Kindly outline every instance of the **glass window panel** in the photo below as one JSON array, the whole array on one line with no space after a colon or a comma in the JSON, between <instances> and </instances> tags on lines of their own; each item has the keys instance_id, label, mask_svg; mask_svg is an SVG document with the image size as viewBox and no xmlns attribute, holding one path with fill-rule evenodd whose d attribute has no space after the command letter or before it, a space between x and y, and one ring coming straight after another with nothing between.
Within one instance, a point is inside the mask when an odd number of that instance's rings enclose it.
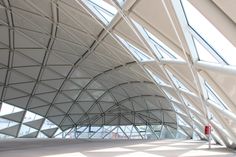
<instances>
[{"instance_id":1,"label":"glass window panel","mask_svg":"<svg viewBox=\"0 0 236 157\"><path fill-rule=\"evenodd\" d=\"M129 48L129 50L135 57L137 59L141 62L153 60L153 58L152 58L146 54L136 47L130 43L126 41L117 35L117 36L121 42L125 45L128 50Z\"/></svg>"},{"instance_id":2,"label":"glass window panel","mask_svg":"<svg viewBox=\"0 0 236 157\"><path fill-rule=\"evenodd\" d=\"M36 129L32 128L22 124L22 125L20 129L19 136L23 136L31 133L37 131Z\"/></svg>"},{"instance_id":3,"label":"glass window panel","mask_svg":"<svg viewBox=\"0 0 236 157\"><path fill-rule=\"evenodd\" d=\"M0 118L0 130L6 128L13 126L19 124L17 123L6 119Z\"/></svg>"},{"instance_id":4,"label":"glass window panel","mask_svg":"<svg viewBox=\"0 0 236 157\"><path fill-rule=\"evenodd\" d=\"M62 131L59 127L54 135L55 138L63 138L63 135L62 137L63 133Z\"/></svg>"},{"instance_id":5,"label":"glass window panel","mask_svg":"<svg viewBox=\"0 0 236 157\"><path fill-rule=\"evenodd\" d=\"M178 107L176 106L178 105L174 105L172 102L172 105L175 111L183 115L187 115L183 112L183 110Z\"/></svg>"},{"instance_id":6,"label":"glass window panel","mask_svg":"<svg viewBox=\"0 0 236 157\"><path fill-rule=\"evenodd\" d=\"M103 0L83 0L83 1L88 7L102 22L107 25L111 22L115 15L116 15L117 11L113 6Z\"/></svg>"},{"instance_id":7,"label":"glass window panel","mask_svg":"<svg viewBox=\"0 0 236 157\"><path fill-rule=\"evenodd\" d=\"M177 87L190 92L185 85L181 82L175 77L173 75L173 80Z\"/></svg>"},{"instance_id":8,"label":"glass window panel","mask_svg":"<svg viewBox=\"0 0 236 157\"><path fill-rule=\"evenodd\" d=\"M147 34L149 38L151 43L153 44L158 52L161 53L162 57L166 59L180 59L180 57L172 50L167 46L160 40L157 38L152 34L145 29L144 29Z\"/></svg>"},{"instance_id":9,"label":"glass window panel","mask_svg":"<svg viewBox=\"0 0 236 157\"><path fill-rule=\"evenodd\" d=\"M171 78L176 87L186 91L190 93L192 92L180 81L169 71L167 69L167 71Z\"/></svg>"},{"instance_id":10,"label":"glass window panel","mask_svg":"<svg viewBox=\"0 0 236 157\"><path fill-rule=\"evenodd\" d=\"M162 80L155 74L150 70L146 68L149 73L154 79L158 84L162 85L166 85L166 83Z\"/></svg>"},{"instance_id":11,"label":"glass window panel","mask_svg":"<svg viewBox=\"0 0 236 157\"><path fill-rule=\"evenodd\" d=\"M133 44L128 43L128 48L134 55L139 61L144 61L151 60L151 58L146 55L142 52L140 51L142 50L140 50L132 45Z\"/></svg>"},{"instance_id":12,"label":"glass window panel","mask_svg":"<svg viewBox=\"0 0 236 157\"><path fill-rule=\"evenodd\" d=\"M200 13L191 3L186 0L182 0L183 7L186 15L187 20L192 29L195 31L215 50L220 57L224 57L223 58L226 62L227 63L232 65L236 65L236 48L229 40L225 38L221 32L217 30L218 29Z\"/></svg>"},{"instance_id":13,"label":"glass window panel","mask_svg":"<svg viewBox=\"0 0 236 157\"><path fill-rule=\"evenodd\" d=\"M44 123L41 129L42 130L44 130L57 127L56 125L47 119L44 121Z\"/></svg>"},{"instance_id":14,"label":"glass window panel","mask_svg":"<svg viewBox=\"0 0 236 157\"><path fill-rule=\"evenodd\" d=\"M193 38L194 44L195 42L196 49L198 53L198 56L200 60L214 63L219 63L210 53L205 47L201 44L200 43L197 39Z\"/></svg>"},{"instance_id":15,"label":"glass window panel","mask_svg":"<svg viewBox=\"0 0 236 157\"><path fill-rule=\"evenodd\" d=\"M126 0L117 0L117 1L121 7L125 4Z\"/></svg>"},{"instance_id":16,"label":"glass window panel","mask_svg":"<svg viewBox=\"0 0 236 157\"><path fill-rule=\"evenodd\" d=\"M78 128L77 129L78 132L82 132L88 130L88 127L87 126L83 126Z\"/></svg>"},{"instance_id":17,"label":"glass window panel","mask_svg":"<svg viewBox=\"0 0 236 157\"><path fill-rule=\"evenodd\" d=\"M173 59L184 60L179 56L171 49L165 44L155 36L152 34L146 29L136 22L137 21L132 20L133 22L140 32L146 39L148 43L153 50L156 54L159 59L163 58L164 59Z\"/></svg>"},{"instance_id":18,"label":"glass window panel","mask_svg":"<svg viewBox=\"0 0 236 157\"><path fill-rule=\"evenodd\" d=\"M95 132L99 130L101 128L98 126L90 126L89 128L89 132Z\"/></svg>"},{"instance_id":19,"label":"glass window panel","mask_svg":"<svg viewBox=\"0 0 236 157\"><path fill-rule=\"evenodd\" d=\"M212 101L221 107L221 109L228 109L227 105L222 101L222 100L211 87L205 80L205 85L208 96L208 99Z\"/></svg>"},{"instance_id":20,"label":"glass window panel","mask_svg":"<svg viewBox=\"0 0 236 157\"><path fill-rule=\"evenodd\" d=\"M142 138L135 128L136 127L133 127L132 132L130 136L131 139L142 139Z\"/></svg>"},{"instance_id":21,"label":"glass window panel","mask_svg":"<svg viewBox=\"0 0 236 157\"><path fill-rule=\"evenodd\" d=\"M62 137L65 138L74 138L74 134L75 135L73 131L75 129L72 128L70 128L62 132ZM76 132L79 133L81 132Z\"/></svg>"},{"instance_id":22,"label":"glass window panel","mask_svg":"<svg viewBox=\"0 0 236 157\"><path fill-rule=\"evenodd\" d=\"M177 115L176 118L177 116L177 121L178 125L185 126L186 127L190 127L181 117Z\"/></svg>"},{"instance_id":23,"label":"glass window panel","mask_svg":"<svg viewBox=\"0 0 236 157\"><path fill-rule=\"evenodd\" d=\"M0 134L0 139L4 139L13 138L15 137L7 135L4 134Z\"/></svg>"},{"instance_id":24,"label":"glass window panel","mask_svg":"<svg viewBox=\"0 0 236 157\"><path fill-rule=\"evenodd\" d=\"M29 111L27 111L23 120L23 122L27 122L40 119L44 117L41 116L36 114Z\"/></svg>"},{"instance_id":25,"label":"glass window panel","mask_svg":"<svg viewBox=\"0 0 236 157\"><path fill-rule=\"evenodd\" d=\"M197 131L200 132L201 134L201 131L197 128L195 128L196 131L193 131L193 135L192 139L195 140L201 140L201 136L200 138L199 135L198 136Z\"/></svg>"},{"instance_id":26,"label":"glass window panel","mask_svg":"<svg viewBox=\"0 0 236 157\"><path fill-rule=\"evenodd\" d=\"M177 133L176 138L187 138L187 134L181 129L179 127Z\"/></svg>"},{"instance_id":27,"label":"glass window panel","mask_svg":"<svg viewBox=\"0 0 236 157\"><path fill-rule=\"evenodd\" d=\"M190 103L184 96L183 99L185 103L189 108L190 109L193 111L194 111L199 114L201 115L201 113L191 104L193 103Z\"/></svg>"},{"instance_id":28,"label":"glass window panel","mask_svg":"<svg viewBox=\"0 0 236 157\"><path fill-rule=\"evenodd\" d=\"M15 113L23 110L19 108L11 105L3 102L2 105L0 112L0 116L8 114Z\"/></svg>"},{"instance_id":29,"label":"glass window panel","mask_svg":"<svg viewBox=\"0 0 236 157\"><path fill-rule=\"evenodd\" d=\"M165 90L163 89L162 89L165 94L166 94L169 99L178 103L180 102Z\"/></svg>"},{"instance_id":30,"label":"glass window panel","mask_svg":"<svg viewBox=\"0 0 236 157\"><path fill-rule=\"evenodd\" d=\"M37 137L38 138L47 138L47 136L41 132L40 131Z\"/></svg>"}]
</instances>

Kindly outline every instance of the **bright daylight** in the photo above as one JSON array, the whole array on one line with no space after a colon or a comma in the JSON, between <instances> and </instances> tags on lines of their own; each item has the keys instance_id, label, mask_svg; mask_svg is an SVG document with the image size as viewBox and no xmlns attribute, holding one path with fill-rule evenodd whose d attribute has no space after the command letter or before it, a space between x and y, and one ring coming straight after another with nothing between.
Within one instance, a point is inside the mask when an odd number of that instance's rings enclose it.
<instances>
[{"instance_id":1,"label":"bright daylight","mask_svg":"<svg viewBox=\"0 0 236 157\"><path fill-rule=\"evenodd\" d=\"M0 157L209 157L236 157L236 4L236 0L0 0Z\"/></svg>"}]
</instances>

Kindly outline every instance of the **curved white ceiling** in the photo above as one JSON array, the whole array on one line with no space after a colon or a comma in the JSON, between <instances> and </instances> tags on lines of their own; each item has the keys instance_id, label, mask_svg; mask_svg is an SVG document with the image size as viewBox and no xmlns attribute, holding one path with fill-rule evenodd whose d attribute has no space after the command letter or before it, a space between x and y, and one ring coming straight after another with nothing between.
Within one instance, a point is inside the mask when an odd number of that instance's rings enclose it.
<instances>
[{"instance_id":1,"label":"curved white ceiling","mask_svg":"<svg viewBox=\"0 0 236 157\"><path fill-rule=\"evenodd\" d=\"M217 1L199 1L191 0L189 4L186 0L179 1L171 0L163 1L152 0L146 1L142 0L110 1L86 0L44 0L40 1L32 0L19 1L13 0L0 0L0 95L1 101L24 109L21 114L13 113L13 122L19 115L18 126L26 125L23 121L27 111L35 113L50 121L63 130L76 126L97 125L144 125L164 124L176 129L180 129L190 136L194 130L200 138L205 138L202 132L204 125L210 123L216 130L213 135L214 140L233 148L236 141L235 136L235 108L236 85L234 85L235 75L234 56L231 52L226 55L219 52L228 50L224 44L217 47L217 42L233 44L231 50L235 49L235 31L234 14L229 2L223 5ZM213 34L221 39L208 38L210 31L203 32L201 25L210 26L201 19L201 14L215 27L220 34ZM187 7L193 5L200 14L194 13L199 21L191 22L191 16ZM43 132L50 137L57 131L55 129ZM13 136L19 137L20 127L14 129ZM225 20L224 28L218 24ZM1 118L12 120L6 116Z\"/></svg>"}]
</instances>

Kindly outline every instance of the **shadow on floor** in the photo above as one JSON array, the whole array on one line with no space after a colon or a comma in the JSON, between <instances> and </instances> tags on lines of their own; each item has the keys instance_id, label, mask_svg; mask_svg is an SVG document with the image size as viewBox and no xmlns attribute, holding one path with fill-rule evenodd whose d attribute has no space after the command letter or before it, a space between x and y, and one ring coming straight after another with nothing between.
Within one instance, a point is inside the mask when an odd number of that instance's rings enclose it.
<instances>
[{"instance_id":1,"label":"shadow on floor","mask_svg":"<svg viewBox=\"0 0 236 157\"><path fill-rule=\"evenodd\" d=\"M143 140L75 140L55 139L43 140L31 139L32 141L28 140L19 142L18 143L13 140L10 144L6 142L6 144L2 143L0 145L0 157L178 157L176 156L185 157L198 157L196 156L204 157L208 156L217 157L229 157L236 156L235 152L218 145L213 145L211 150L208 149L208 145L205 141L177 140L161 140L157 141Z\"/></svg>"}]
</instances>

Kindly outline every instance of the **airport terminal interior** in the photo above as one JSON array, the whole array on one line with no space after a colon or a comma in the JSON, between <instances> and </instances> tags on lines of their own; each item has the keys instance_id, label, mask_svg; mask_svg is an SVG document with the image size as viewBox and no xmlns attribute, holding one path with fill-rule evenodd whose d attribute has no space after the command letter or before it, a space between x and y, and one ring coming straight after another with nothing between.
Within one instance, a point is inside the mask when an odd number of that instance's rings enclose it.
<instances>
[{"instance_id":1,"label":"airport terminal interior","mask_svg":"<svg viewBox=\"0 0 236 157\"><path fill-rule=\"evenodd\" d=\"M215 157L236 156L236 0L0 0L0 157L145 157L177 157L210 156Z\"/></svg>"}]
</instances>

